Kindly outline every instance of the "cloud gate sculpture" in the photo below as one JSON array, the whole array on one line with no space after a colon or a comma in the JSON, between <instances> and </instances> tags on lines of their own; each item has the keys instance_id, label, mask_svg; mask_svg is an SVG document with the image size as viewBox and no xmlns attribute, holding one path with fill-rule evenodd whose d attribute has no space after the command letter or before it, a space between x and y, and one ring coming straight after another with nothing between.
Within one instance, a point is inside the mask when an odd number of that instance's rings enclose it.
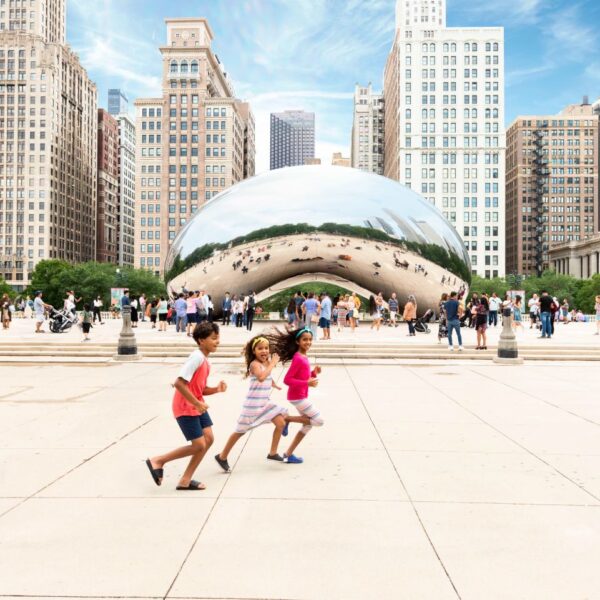
<instances>
[{"instance_id":1,"label":"cloud gate sculpture","mask_svg":"<svg viewBox=\"0 0 600 600\"><path fill-rule=\"evenodd\" d=\"M386 300L394 290L403 306L409 293L416 296L420 312L437 306L441 293L468 287L470 280L470 265L467 253L456 231L437 209L413 191L390 179L351 168L312 165L274 170L239 183L213 198L199 209L174 240L165 265L165 274L169 290L173 293L183 290L208 290L218 313L225 292L238 293L256 291L258 301L289 287L302 289L304 282L327 281L368 296L382 291Z\"/></svg>"}]
</instances>

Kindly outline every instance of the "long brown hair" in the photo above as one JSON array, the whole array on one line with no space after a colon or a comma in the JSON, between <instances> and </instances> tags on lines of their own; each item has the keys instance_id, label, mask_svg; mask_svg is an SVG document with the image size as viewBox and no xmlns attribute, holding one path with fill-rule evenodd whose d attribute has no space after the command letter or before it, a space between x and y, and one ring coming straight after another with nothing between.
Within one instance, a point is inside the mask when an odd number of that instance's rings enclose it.
<instances>
[{"instance_id":1,"label":"long brown hair","mask_svg":"<svg viewBox=\"0 0 600 600\"><path fill-rule=\"evenodd\" d=\"M298 338L304 333L312 334L311 330L307 328L284 330L276 328L271 329L261 336L266 338L269 342L271 352L279 355L282 364L290 361L298 350Z\"/></svg>"}]
</instances>

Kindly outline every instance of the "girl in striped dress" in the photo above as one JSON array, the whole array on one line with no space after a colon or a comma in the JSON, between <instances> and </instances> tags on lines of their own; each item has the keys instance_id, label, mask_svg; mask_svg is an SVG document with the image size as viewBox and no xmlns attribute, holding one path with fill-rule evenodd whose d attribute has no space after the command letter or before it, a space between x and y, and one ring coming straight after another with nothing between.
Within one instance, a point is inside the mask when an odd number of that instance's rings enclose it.
<instances>
[{"instance_id":1,"label":"girl in striped dress","mask_svg":"<svg viewBox=\"0 0 600 600\"><path fill-rule=\"evenodd\" d=\"M287 409L269 401L272 388L281 389L273 380L271 375L272 371L279 362L279 357L276 353L271 356L269 342L265 337L256 336L247 343L244 350L247 368L247 375L250 379L250 387L237 422L235 432L231 434L223 450L215 456L215 461L227 472L231 471L227 459L228 455L235 444L246 432L260 425L271 422L275 427L272 438L271 447L266 459L283 462L283 458L278 453L278 445L282 434L287 435L286 425Z\"/></svg>"}]
</instances>

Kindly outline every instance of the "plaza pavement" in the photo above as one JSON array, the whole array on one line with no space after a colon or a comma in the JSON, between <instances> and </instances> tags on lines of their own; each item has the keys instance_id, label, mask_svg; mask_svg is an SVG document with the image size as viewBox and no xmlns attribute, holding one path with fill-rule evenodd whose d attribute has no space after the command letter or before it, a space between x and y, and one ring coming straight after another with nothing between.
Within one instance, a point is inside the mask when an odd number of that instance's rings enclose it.
<instances>
[{"instance_id":1,"label":"plaza pavement","mask_svg":"<svg viewBox=\"0 0 600 600\"><path fill-rule=\"evenodd\" d=\"M324 413L325 427L313 430L297 453L306 459L303 465L276 464L265 460L272 428L265 426L245 436L231 454L232 474L223 474L212 458L232 430L247 387L236 364L215 362L209 380L226 379L228 393L209 397L216 441L196 474L209 488L202 492L178 492L174 489L184 463L170 463L162 487L154 486L143 459L183 444L169 408L178 364L112 363L96 368L47 364L0 366L0 598L85 598L352 599L578 600L600 598L600 474L600 381L595 364L460 365L440 362L434 366L327 366L312 397ZM273 398L285 404L284 392L273 392Z\"/></svg>"}]
</instances>

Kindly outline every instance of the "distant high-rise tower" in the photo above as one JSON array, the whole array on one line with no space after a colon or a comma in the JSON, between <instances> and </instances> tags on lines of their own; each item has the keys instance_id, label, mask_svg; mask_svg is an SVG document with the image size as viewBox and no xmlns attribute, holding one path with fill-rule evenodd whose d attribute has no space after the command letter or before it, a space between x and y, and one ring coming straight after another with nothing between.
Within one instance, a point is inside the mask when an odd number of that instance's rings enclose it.
<instances>
[{"instance_id":1,"label":"distant high-rise tower","mask_svg":"<svg viewBox=\"0 0 600 600\"><path fill-rule=\"evenodd\" d=\"M371 84L366 87L356 84L354 99L354 113L352 133L351 156L352 167L382 175L384 168L384 102L382 93L373 92Z\"/></svg>"},{"instance_id":2,"label":"distant high-rise tower","mask_svg":"<svg viewBox=\"0 0 600 600\"><path fill-rule=\"evenodd\" d=\"M97 91L77 57L66 44L66 0L30 0L17 2L1 2L0 13L0 273L16 290L23 290L30 282L32 272L39 260L55 258L75 263L96 259Z\"/></svg>"},{"instance_id":3,"label":"distant high-rise tower","mask_svg":"<svg viewBox=\"0 0 600 600\"><path fill-rule=\"evenodd\" d=\"M270 122L270 170L290 166L304 165L307 159L315 158L315 114L303 111L288 110L281 113L271 113Z\"/></svg>"},{"instance_id":4,"label":"distant high-rise tower","mask_svg":"<svg viewBox=\"0 0 600 600\"><path fill-rule=\"evenodd\" d=\"M124 93L119 89L108 89L108 113L114 116L122 114L126 114L128 111L128 99Z\"/></svg>"},{"instance_id":5,"label":"distant high-rise tower","mask_svg":"<svg viewBox=\"0 0 600 600\"><path fill-rule=\"evenodd\" d=\"M483 276L502 276L505 272L505 202L504 193L505 169L504 90L504 32L502 27L446 28L446 0L397 0L395 40L387 61L384 77L385 121L385 151L384 174L409 186L439 208L455 227L463 239L471 260L473 272Z\"/></svg>"}]
</instances>

